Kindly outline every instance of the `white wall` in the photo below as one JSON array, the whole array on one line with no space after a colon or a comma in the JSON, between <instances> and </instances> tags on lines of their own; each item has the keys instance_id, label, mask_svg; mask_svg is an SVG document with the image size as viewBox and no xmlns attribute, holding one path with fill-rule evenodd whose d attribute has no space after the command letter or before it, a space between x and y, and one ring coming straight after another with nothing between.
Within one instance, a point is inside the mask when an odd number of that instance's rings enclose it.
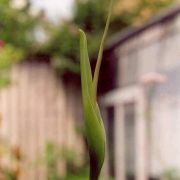
<instances>
[{"instance_id":1,"label":"white wall","mask_svg":"<svg viewBox=\"0 0 180 180\"><path fill-rule=\"evenodd\" d=\"M172 97L171 95L163 95L155 98L152 104L152 117L151 130L152 128L151 135L151 165L150 170L152 174L160 174L169 169L175 168L176 169L180 171L180 143L179 139L180 135L180 96L176 96Z\"/></svg>"},{"instance_id":2,"label":"white wall","mask_svg":"<svg viewBox=\"0 0 180 180\"><path fill-rule=\"evenodd\" d=\"M132 70L132 66L127 67L127 61L128 61L136 66L136 73L133 74L136 79L136 84L138 83L142 76L150 72L157 72L164 73L168 72L172 71L176 68L180 67L180 16L178 16L168 23L160 24L152 28L150 28L139 35L129 40L120 47L116 49L116 53L119 58L119 65L118 80L119 86L124 85L127 80L132 76L131 72L135 72ZM173 95L173 92L169 92L165 90L166 93L159 94L152 99L152 109L151 116L152 114L151 131L151 141L150 150L151 154L150 171L152 175L158 175L171 168L176 168L180 170L180 102L180 92ZM179 83L171 85L167 83L166 86L170 88L174 88L171 86L180 86ZM169 77L170 82L173 77ZM180 87L178 87L174 89L180 89ZM165 74L168 76L169 74Z\"/></svg>"}]
</instances>

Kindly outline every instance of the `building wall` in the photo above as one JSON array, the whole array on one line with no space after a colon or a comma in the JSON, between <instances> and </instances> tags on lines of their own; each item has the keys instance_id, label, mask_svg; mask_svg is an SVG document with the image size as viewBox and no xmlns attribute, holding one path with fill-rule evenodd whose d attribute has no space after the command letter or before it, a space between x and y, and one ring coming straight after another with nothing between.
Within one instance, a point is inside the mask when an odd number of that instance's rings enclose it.
<instances>
[{"instance_id":1,"label":"building wall","mask_svg":"<svg viewBox=\"0 0 180 180\"><path fill-rule=\"evenodd\" d=\"M45 145L49 142L55 143L60 147L66 147L83 155L83 141L80 135L76 132L77 127L81 121L82 115L81 117L80 93L77 88L73 87L66 89L61 79L57 79L53 71L48 64L31 62L29 63L25 62L13 67L11 73L10 72L12 82L10 86L1 90L0 95L0 112L2 117L1 132L1 137L5 139L5 142L9 142L9 146L19 148L22 155L22 159L20 179L39 180L46 180L46 170L44 165L37 163L37 161L42 161L43 156L43 152L45 149ZM59 169L60 174L64 174L66 170L66 164L64 160L60 160Z\"/></svg>"},{"instance_id":2,"label":"building wall","mask_svg":"<svg viewBox=\"0 0 180 180\"><path fill-rule=\"evenodd\" d=\"M116 106L115 99L118 99L118 94L116 97L116 92L124 93L124 97L126 97L125 89L134 85L144 89L146 93L146 100L149 105L147 112L143 115L147 118L146 113L150 113L150 123L148 123L148 129L150 129L149 144L148 141L144 150L148 157L147 170L149 176L159 177L163 173L168 170L176 169L180 172L180 144L178 138L180 135L180 92L180 82L177 80L180 74L180 51L179 49L180 45L180 16L177 16L170 21L156 25L144 31L135 37L130 39L115 49L115 53L118 58L118 87L114 92L110 92L103 97L104 98L114 97L114 101L111 105ZM162 85L157 83L153 84L142 84L142 78L150 72L156 72L164 75L167 77L167 81ZM117 137L121 139L122 132L115 132ZM139 173L143 174L142 168L139 168ZM177 70L178 74L173 75L173 71ZM138 134L142 132L142 129L137 129ZM151 87L152 92L146 90ZM119 122L118 116L115 122ZM139 147L139 152L143 150ZM123 151L120 149L116 151ZM117 171L118 167L116 167Z\"/></svg>"},{"instance_id":3,"label":"building wall","mask_svg":"<svg viewBox=\"0 0 180 180\"><path fill-rule=\"evenodd\" d=\"M151 174L157 175L164 172L168 170L175 169L179 171L180 169L180 145L179 141L180 133L179 129L180 127L180 96L175 96L167 95L168 94L157 97L156 96L156 100L152 102L152 115L151 130L152 128L151 135L151 164L150 162L151 170Z\"/></svg>"},{"instance_id":4,"label":"building wall","mask_svg":"<svg viewBox=\"0 0 180 180\"><path fill-rule=\"evenodd\" d=\"M180 63L179 59L180 53L179 49L180 41L180 18L178 15L176 18L168 22L160 24L148 29L135 37L127 41L115 50L118 58L119 56L119 73L118 75L119 79L118 81L121 86L129 84L126 82L130 81L130 85L133 82L138 82L141 77L145 74L149 72L156 71L161 72L161 71L173 69L175 67Z\"/></svg>"}]
</instances>

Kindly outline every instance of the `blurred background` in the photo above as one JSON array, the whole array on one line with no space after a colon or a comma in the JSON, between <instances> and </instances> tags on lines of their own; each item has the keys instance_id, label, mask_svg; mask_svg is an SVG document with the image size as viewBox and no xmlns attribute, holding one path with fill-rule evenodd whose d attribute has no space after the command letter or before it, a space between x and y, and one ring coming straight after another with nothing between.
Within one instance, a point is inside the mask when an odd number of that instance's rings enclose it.
<instances>
[{"instance_id":1,"label":"blurred background","mask_svg":"<svg viewBox=\"0 0 180 180\"><path fill-rule=\"evenodd\" d=\"M83 119L81 100L81 92L79 60L79 36L78 29L81 28L87 33L89 54L93 71L95 64L100 42L105 24L110 0L0 0L0 180L88 180L88 159L87 146L84 134ZM99 101L106 129L107 139L107 154L102 173L102 180L180 180L180 174L180 112L180 5L178 0L115 0L110 28L104 52L98 88Z\"/></svg>"}]
</instances>

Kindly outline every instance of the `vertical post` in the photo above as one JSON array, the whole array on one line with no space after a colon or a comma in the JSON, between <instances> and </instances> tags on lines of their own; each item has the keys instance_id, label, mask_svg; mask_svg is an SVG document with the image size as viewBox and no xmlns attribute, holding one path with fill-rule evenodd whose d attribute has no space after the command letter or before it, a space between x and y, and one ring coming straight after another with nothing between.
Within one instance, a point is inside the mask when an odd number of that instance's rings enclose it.
<instances>
[{"instance_id":1,"label":"vertical post","mask_svg":"<svg viewBox=\"0 0 180 180\"><path fill-rule=\"evenodd\" d=\"M109 155L108 148L106 148L106 152L105 159L103 167L102 174L104 180L108 180L110 176L109 175L109 165L108 163L109 159ZM102 117L103 117L105 129L107 133L108 127L108 122L107 122L108 120L106 106L101 106ZM108 139L107 141L107 147L108 145Z\"/></svg>"},{"instance_id":2,"label":"vertical post","mask_svg":"<svg viewBox=\"0 0 180 180\"><path fill-rule=\"evenodd\" d=\"M115 148L115 179L120 180L125 180L125 160L124 156L125 156L124 136L124 112L123 105L121 104L119 104L115 106L115 121L114 126Z\"/></svg>"},{"instance_id":3,"label":"vertical post","mask_svg":"<svg viewBox=\"0 0 180 180\"><path fill-rule=\"evenodd\" d=\"M147 164L147 153L148 148L147 143L147 137L146 114L146 102L145 95L142 90L136 98L137 98L136 105L136 113L135 117L136 127L136 153L135 151L136 157L136 179L139 180L146 180L148 179Z\"/></svg>"}]
</instances>

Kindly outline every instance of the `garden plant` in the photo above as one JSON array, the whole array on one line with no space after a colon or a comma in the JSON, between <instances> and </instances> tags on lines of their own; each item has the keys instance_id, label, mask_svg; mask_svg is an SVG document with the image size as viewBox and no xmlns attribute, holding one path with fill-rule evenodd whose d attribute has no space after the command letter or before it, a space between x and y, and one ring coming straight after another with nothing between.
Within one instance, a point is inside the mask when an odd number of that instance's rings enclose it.
<instances>
[{"instance_id":1,"label":"garden plant","mask_svg":"<svg viewBox=\"0 0 180 180\"><path fill-rule=\"evenodd\" d=\"M104 127L103 122L97 101L97 87L99 74L102 58L103 53L103 49L109 26L110 22L111 15L113 3L113 0L111 0L110 4L110 8L105 28L103 36L101 42L94 74L93 78L92 75L88 54L87 41L85 33L81 30L79 30L80 32L80 64L81 76L83 107L85 122L85 129L88 146L89 150L90 166L90 172L89 179L92 180L98 180L104 161L105 156L106 140L105 130Z\"/></svg>"}]
</instances>

